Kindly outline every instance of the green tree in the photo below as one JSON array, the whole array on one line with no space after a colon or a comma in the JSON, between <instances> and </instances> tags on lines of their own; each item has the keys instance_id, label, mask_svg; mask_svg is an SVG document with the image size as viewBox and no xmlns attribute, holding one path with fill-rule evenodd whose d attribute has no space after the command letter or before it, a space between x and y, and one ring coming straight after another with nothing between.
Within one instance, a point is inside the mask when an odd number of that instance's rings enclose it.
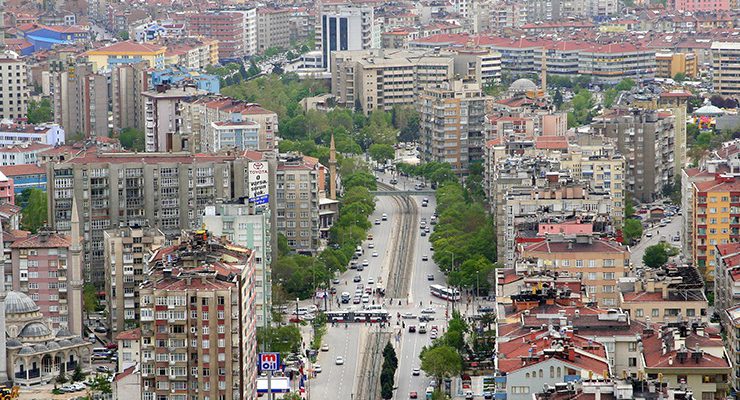
<instances>
[{"instance_id":1,"label":"green tree","mask_svg":"<svg viewBox=\"0 0 740 400\"><path fill-rule=\"evenodd\" d=\"M617 90L613 88L608 88L604 93L604 97L603 104L605 108L611 108L613 105L619 94Z\"/></svg>"},{"instance_id":2,"label":"green tree","mask_svg":"<svg viewBox=\"0 0 740 400\"><path fill-rule=\"evenodd\" d=\"M460 265L458 269L449 272L448 277L448 283L453 286L479 291L488 292L491 286L489 279L494 269L494 265L487 259L481 255L476 257L466 260Z\"/></svg>"},{"instance_id":3,"label":"green tree","mask_svg":"<svg viewBox=\"0 0 740 400\"><path fill-rule=\"evenodd\" d=\"M377 190L377 184L374 176L368 172L359 172L349 176L344 179L342 183L345 190L349 190L354 187L362 187L366 188L370 190Z\"/></svg>"},{"instance_id":4,"label":"green tree","mask_svg":"<svg viewBox=\"0 0 740 400\"><path fill-rule=\"evenodd\" d=\"M124 128L119 135L119 139L121 143L122 147L128 150L133 151L143 152L145 149L145 134L143 130L132 128Z\"/></svg>"},{"instance_id":5,"label":"green tree","mask_svg":"<svg viewBox=\"0 0 740 400\"><path fill-rule=\"evenodd\" d=\"M66 376L65 371L64 365L62 365L61 367L60 365L60 370L59 375L55 378L56 383L60 384L64 384L69 381L68 380Z\"/></svg>"},{"instance_id":6,"label":"green tree","mask_svg":"<svg viewBox=\"0 0 740 400\"><path fill-rule=\"evenodd\" d=\"M655 245L647 247L643 256L643 263L648 267L653 268L657 268L661 267L667 263L669 258L668 253L666 246L662 243L660 243Z\"/></svg>"},{"instance_id":7,"label":"green tree","mask_svg":"<svg viewBox=\"0 0 740 400\"><path fill-rule=\"evenodd\" d=\"M279 352L283 357L291 353L296 353L300 351L302 340L301 334L299 328L294 325L286 325L288 326L270 327L266 327L258 328L257 335L257 342L260 349L264 347L265 351L274 352Z\"/></svg>"},{"instance_id":8,"label":"green tree","mask_svg":"<svg viewBox=\"0 0 740 400\"><path fill-rule=\"evenodd\" d=\"M38 102L32 99L28 105L28 112L27 114L28 122L32 124L38 124L46 122L51 122L53 119L53 114L50 99L45 98Z\"/></svg>"},{"instance_id":9,"label":"green tree","mask_svg":"<svg viewBox=\"0 0 740 400\"><path fill-rule=\"evenodd\" d=\"M99 300L97 290L93 284L87 283L83 287L83 308L86 314L90 315L89 314L93 312L97 309L99 304Z\"/></svg>"},{"instance_id":10,"label":"green tree","mask_svg":"<svg viewBox=\"0 0 740 400\"><path fill-rule=\"evenodd\" d=\"M22 229L37 233L38 230L47 223L47 194L39 188L32 188L24 190L28 193L27 201L25 206L22 210L22 214L21 225Z\"/></svg>"},{"instance_id":11,"label":"green tree","mask_svg":"<svg viewBox=\"0 0 740 400\"><path fill-rule=\"evenodd\" d=\"M85 379L85 375L83 373L80 362L79 361L75 367L72 377L71 376L72 381L77 382L83 381Z\"/></svg>"},{"instance_id":12,"label":"green tree","mask_svg":"<svg viewBox=\"0 0 740 400\"><path fill-rule=\"evenodd\" d=\"M280 256L284 256L288 255L291 251L290 247L289 246L287 238L284 234L280 233L278 233L278 255Z\"/></svg>"},{"instance_id":13,"label":"green tree","mask_svg":"<svg viewBox=\"0 0 740 400\"><path fill-rule=\"evenodd\" d=\"M370 156L376 161L382 164L389 160L393 160L395 157L395 151L394 147L388 144L381 144L375 143L370 146L369 151Z\"/></svg>"},{"instance_id":14,"label":"green tree","mask_svg":"<svg viewBox=\"0 0 740 400\"><path fill-rule=\"evenodd\" d=\"M455 348L448 346L434 346L434 347L422 349L420 356L421 360L421 369L427 374L436 378L437 382L441 382L443 378L450 378L459 374L462 370L462 358Z\"/></svg>"},{"instance_id":15,"label":"green tree","mask_svg":"<svg viewBox=\"0 0 740 400\"><path fill-rule=\"evenodd\" d=\"M627 78L625 78L615 86L615 89L619 91L628 91L632 89L636 84L634 80Z\"/></svg>"},{"instance_id":16,"label":"green tree","mask_svg":"<svg viewBox=\"0 0 740 400\"><path fill-rule=\"evenodd\" d=\"M557 110L561 108L564 102L563 96L560 90L561 89L557 89L553 97L553 104L556 106Z\"/></svg>"},{"instance_id":17,"label":"green tree","mask_svg":"<svg viewBox=\"0 0 740 400\"><path fill-rule=\"evenodd\" d=\"M594 106L593 96L589 90L585 89L580 89L574 97L571 102L573 109L572 111L568 113L568 125L571 127L579 126L590 123L592 116L592 110Z\"/></svg>"},{"instance_id":18,"label":"green tree","mask_svg":"<svg viewBox=\"0 0 740 400\"><path fill-rule=\"evenodd\" d=\"M130 36L128 32L126 31L119 31L117 35L120 40L126 41L130 39Z\"/></svg>"},{"instance_id":19,"label":"green tree","mask_svg":"<svg viewBox=\"0 0 740 400\"><path fill-rule=\"evenodd\" d=\"M635 215L635 211L634 202L631 196L632 195L627 194L625 197L625 217L628 218L634 215Z\"/></svg>"},{"instance_id":20,"label":"green tree","mask_svg":"<svg viewBox=\"0 0 740 400\"><path fill-rule=\"evenodd\" d=\"M282 397L283 400L303 400L303 399L300 394L299 394L295 392L291 392L291 393L284 394Z\"/></svg>"},{"instance_id":21,"label":"green tree","mask_svg":"<svg viewBox=\"0 0 740 400\"><path fill-rule=\"evenodd\" d=\"M623 236L624 240L628 243L633 243L635 239L638 239L642 237L643 229L641 222L638 220L632 218L625 220L623 230Z\"/></svg>"},{"instance_id":22,"label":"green tree","mask_svg":"<svg viewBox=\"0 0 740 400\"><path fill-rule=\"evenodd\" d=\"M686 80L686 74L681 72L679 72L675 74L673 79L677 82L682 82Z\"/></svg>"}]
</instances>

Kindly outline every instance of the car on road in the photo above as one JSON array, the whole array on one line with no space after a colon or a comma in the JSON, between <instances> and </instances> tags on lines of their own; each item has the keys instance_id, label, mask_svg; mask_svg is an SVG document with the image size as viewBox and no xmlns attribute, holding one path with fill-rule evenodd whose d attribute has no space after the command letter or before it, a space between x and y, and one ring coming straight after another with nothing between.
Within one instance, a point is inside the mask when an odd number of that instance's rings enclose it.
<instances>
[{"instance_id":1,"label":"car on road","mask_svg":"<svg viewBox=\"0 0 740 400\"><path fill-rule=\"evenodd\" d=\"M492 312L494 311L494 307L490 306L482 306L478 308L478 312L483 313L487 313Z\"/></svg>"},{"instance_id":2,"label":"car on road","mask_svg":"<svg viewBox=\"0 0 740 400\"><path fill-rule=\"evenodd\" d=\"M429 202L423 201L421 205L423 206L421 207L428 207L428 203Z\"/></svg>"},{"instance_id":3,"label":"car on road","mask_svg":"<svg viewBox=\"0 0 740 400\"><path fill-rule=\"evenodd\" d=\"M677 235L673 237L673 241L677 242L680 241L680 237L681 236Z\"/></svg>"},{"instance_id":4,"label":"car on road","mask_svg":"<svg viewBox=\"0 0 740 400\"><path fill-rule=\"evenodd\" d=\"M434 246L430 246L430 251L434 251Z\"/></svg>"},{"instance_id":5,"label":"car on road","mask_svg":"<svg viewBox=\"0 0 740 400\"><path fill-rule=\"evenodd\" d=\"M326 343L324 343L321 347L321 351L326 352L330 351L329 350L329 345Z\"/></svg>"},{"instance_id":6,"label":"car on road","mask_svg":"<svg viewBox=\"0 0 740 400\"><path fill-rule=\"evenodd\" d=\"M438 334L436 330L432 330L431 332L430 330L430 339L434 340L436 339Z\"/></svg>"},{"instance_id":7,"label":"car on road","mask_svg":"<svg viewBox=\"0 0 740 400\"><path fill-rule=\"evenodd\" d=\"M107 331L108 330L104 327L102 326L98 326L93 330L97 333L106 333Z\"/></svg>"},{"instance_id":8,"label":"car on road","mask_svg":"<svg viewBox=\"0 0 740 400\"><path fill-rule=\"evenodd\" d=\"M428 315L423 315L419 317L419 321L421 322L430 321L434 320L434 316L430 315L426 314Z\"/></svg>"},{"instance_id":9,"label":"car on road","mask_svg":"<svg viewBox=\"0 0 740 400\"><path fill-rule=\"evenodd\" d=\"M100 365L102 366L100 366L96 367L96 372L106 373L110 373L111 371L111 369L109 367Z\"/></svg>"},{"instance_id":10,"label":"car on road","mask_svg":"<svg viewBox=\"0 0 740 400\"><path fill-rule=\"evenodd\" d=\"M414 325L409 325L408 330L409 333L415 333L416 331L416 326Z\"/></svg>"},{"instance_id":11,"label":"car on road","mask_svg":"<svg viewBox=\"0 0 740 400\"><path fill-rule=\"evenodd\" d=\"M356 295L353 299L353 304L360 304L361 302L361 297L357 296Z\"/></svg>"},{"instance_id":12,"label":"car on road","mask_svg":"<svg viewBox=\"0 0 740 400\"><path fill-rule=\"evenodd\" d=\"M383 221L387 221L388 217L386 213L383 213L381 219Z\"/></svg>"},{"instance_id":13,"label":"car on road","mask_svg":"<svg viewBox=\"0 0 740 400\"><path fill-rule=\"evenodd\" d=\"M649 238L653 237L653 233L652 232L649 232L645 233L645 235L648 239Z\"/></svg>"},{"instance_id":14,"label":"car on road","mask_svg":"<svg viewBox=\"0 0 740 400\"><path fill-rule=\"evenodd\" d=\"M418 393L415 391L411 391L409 395L409 398L412 399L418 399Z\"/></svg>"},{"instance_id":15,"label":"car on road","mask_svg":"<svg viewBox=\"0 0 740 400\"><path fill-rule=\"evenodd\" d=\"M430 281L434 281L434 279L435 279L433 274L427 274L427 280Z\"/></svg>"},{"instance_id":16,"label":"car on road","mask_svg":"<svg viewBox=\"0 0 740 400\"><path fill-rule=\"evenodd\" d=\"M320 373L322 372L322 368L320 364L315 364L314 363L313 368L316 373Z\"/></svg>"},{"instance_id":17,"label":"car on road","mask_svg":"<svg viewBox=\"0 0 740 400\"><path fill-rule=\"evenodd\" d=\"M369 266L369 261L366 259L364 259L362 263L362 266L365 267Z\"/></svg>"},{"instance_id":18,"label":"car on road","mask_svg":"<svg viewBox=\"0 0 740 400\"><path fill-rule=\"evenodd\" d=\"M427 232L425 231L421 231L421 236L423 237L427 236Z\"/></svg>"},{"instance_id":19,"label":"car on road","mask_svg":"<svg viewBox=\"0 0 740 400\"><path fill-rule=\"evenodd\" d=\"M414 367L412 370L412 375L415 376L419 376L420 374L420 368L418 367Z\"/></svg>"},{"instance_id":20,"label":"car on road","mask_svg":"<svg viewBox=\"0 0 740 400\"><path fill-rule=\"evenodd\" d=\"M335 362L336 365L342 365L344 364L344 360L342 356L337 356Z\"/></svg>"},{"instance_id":21,"label":"car on road","mask_svg":"<svg viewBox=\"0 0 740 400\"><path fill-rule=\"evenodd\" d=\"M374 278L370 277L367 279L367 283L368 285L372 285L376 282L374 282Z\"/></svg>"},{"instance_id":22,"label":"car on road","mask_svg":"<svg viewBox=\"0 0 740 400\"><path fill-rule=\"evenodd\" d=\"M416 319L417 317L416 315L409 312L402 314L402 318L407 319Z\"/></svg>"},{"instance_id":23,"label":"car on road","mask_svg":"<svg viewBox=\"0 0 740 400\"><path fill-rule=\"evenodd\" d=\"M367 240L370 241L374 240L373 239L373 235L372 234L368 234L367 236Z\"/></svg>"},{"instance_id":24,"label":"car on road","mask_svg":"<svg viewBox=\"0 0 740 400\"><path fill-rule=\"evenodd\" d=\"M483 399L486 400L492 400L493 398L493 393L491 392L485 391L487 392L483 392Z\"/></svg>"},{"instance_id":25,"label":"car on road","mask_svg":"<svg viewBox=\"0 0 740 400\"><path fill-rule=\"evenodd\" d=\"M432 314L436 313L436 311L435 309L431 307L427 307L427 308L421 310L421 313L424 314Z\"/></svg>"},{"instance_id":26,"label":"car on road","mask_svg":"<svg viewBox=\"0 0 740 400\"><path fill-rule=\"evenodd\" d=\"M374 244L375 243L368 243L368 247L369 249L373 249L375 247Z\"/></svg>"},{"instance_id":27,"label":"car on road","mask_svg":"<svg viewBox=\"0 0 740 400\"><path fill-rule=\"evenodd\" d=\"M378 257L379 255L379 253L377 252L373 252L372 255L372 257Z\"/></svg>"},{"instance_id":28,"label":"car on road","mask_svg":"<svg viewBox=\"0 0 740 400\"><path fill-rule=\"evenodd\" d=\"M379 225L381 224L381 220L379 219L375 219L374 223L375 225Z\"/></svg>"},{"instance_id":29,"label":"car on road","mask_svg":"<svg viewBox=\"0 0 740 400\"><path fill-rule=\"evenodd\" d=\"M360 275L356 275L353 279L353 282L360 282L362 281L362 277Z\"/></svg>"},{"instance_id":30,"label":"car on road","mask_svg":"<svg viewBox=\"0 0 740 400\"><path fill-rule=\"evenodd\" d=\"M394 185L398 183L397 179L393 178L390 180L390 184Z\"/></svg>"},{"instance_id":31,"label":"car on road","mask_svg":"<svg viewBox=\"0 0 740 400\"><path fill-rule=\"evenodd\" d=\"M365 294L364 296L363 294L361 301L362 299L362 303L369 303L370 300L369 295Z\"/></svg>"},{"instance_id":32,"label":"car on road","mask_svg":"<svg viewBox=\"0 0 740 400\"><path fill-rule=\"evenodd\" d=\"M336 284L334 285L340 284L340 280L338 278L334 278L333 280L332 278L332 284Z\"/></svg>"},{"instance_id":33,"label":"car on road","mask_svg":"<svg viewBox=\"0 0 740 400\"><path fill-rule=\"evenodd\" d=\"M431 232L429 231L431 231L429 227L426 227L424 231L424 232L429 233Z\"/></svg>"},{"instance_id":34,"label":"car on road","mask_svg":"<svg viewBox=\"0 0 740 400\"><path fill-rule=\"evenodd\" d=\"M421 259L423 260L421 261L428 261L428 255L424 254Z\"/></svg>"}]
</instances>

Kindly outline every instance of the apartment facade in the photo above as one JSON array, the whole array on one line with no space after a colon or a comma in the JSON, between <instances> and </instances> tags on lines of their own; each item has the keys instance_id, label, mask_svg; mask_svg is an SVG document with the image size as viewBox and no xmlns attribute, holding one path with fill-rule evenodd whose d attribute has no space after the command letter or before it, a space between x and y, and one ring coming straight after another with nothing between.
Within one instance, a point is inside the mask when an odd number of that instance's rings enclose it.
<instances>
[{"instance_id":1,"label":"apartment facade","mask_svg":"<svg viewBox=\"0 0 740 400\"><path fill-rule=\"evenodd\" d=\"M591 76L596 84L617 84L624 79L640 80L654 77L656 68L655 50L639 48L629 43L614 43L605 45L590 47L581 51L579 61L579 73Z\"/></svg>"},{"instance_id":2,"label":"apartment facade","mask_svg":"<svg viewBox=\"0 0 740 400\"><path fill-rule=\"evenodd\" d=\"M45 230L40 233L14 241L10 247L13 272L13 290L22 292L29 296L38 306L40 311L46 319L50 320L53 327L57 329L68 326L69 319L68 310L75 307L81 308L83 304L71 304L67 295L68 289L68 279L67 272L69 257L70 237Z\"/></svg>"},{"instance_id":3,"label":"apartment facade","mask_svg":"<svg viewBox=\"0 0 740 400\"><path fill-rule=\"evenodd\" d=\"M426 87L420 93L417 106L420 116L420 133L422 146L422 157L424 161L446 162L451 164L453 171L460 174L466 174L470 163L483 159L485 105L486 97L483 93L480 83L456 80L447 85L443 85L439 87Z\"/></svg>"},{"instance_id":4,"label":"apartment facade","mask_svg":"<svg viewBox=\"0 0 740 400\"><path fill-rule=\"evenodd\" d=\"M290 23L293 11L291 8L277 8L260 7L257 11L257 49L260 53L270 48L281 48L286 49L290 47Z\"/></svg>"},{"instance_id":5,"label":"apartment facade","mask_svg":"<svg viewBox=\"0 0 740 400\"><path fill-rule=\"evenodd\" d=\"M50 79L50 91L52 95L54 122L60 125L69 135L83 134L87 137L105 137L109 136L108 125L108 107L109 97L107 77L94 72L93 64L89 63L79 62L77 64L69 66L66 71L52 73Z\"/></svg>"},{"instance_id":6,"label":"apartment facade","mask_svg":"<svg viewBox=\"0 0 740 400\"><path fill-rule=\"evenodd\" d=\"M598 118L591 124L591 132L614 140L618 151L627 159L625 190L641 202L651 202L662 196L662 191L665 186L673 184L675 171L674 162L674 152L677 145L675 141L675 118L671 112L650 110L637 113L616 113Z\"/></svg>"},{"instance_id":7,"label":"apartment facade","mask_svg":"<svg viewBox=\"0 0 740 400\"><path fill-rule=\"evenodd\" d=\"M696 77L698 72L698 64L696 55L692 53L664 52L658 52L656 55L656 77L673 79L678 74L684 74L687 79L692 79Z\"/></svg>"},{"instance_id":8,"label":"apartment facade","mask_svg":"<svg viewBox=\"0 0 740 400\"><path fill-rule=\"evenodd\" d=\"M28 73L26 69L26 64L17 53L9 50L0 51L0 93L4 97L0 101L0 120L5 119L14 120L26 118L28 102L30 94L27 79Z\"/></svg>"},{"instance_id":9,"label":"apartment facade","mask_svg":"<svg viewBox=\"0 0 740 400\"><path fill-rule=\"evenodd\" d=\"M104 231L104 245L105 285L108 325L113 337L127 329L134 329L140 321L140 286L147 278L148 272L146 262L153 252L165 244L165 235L159 229L137 226L108 230Z\"/></svg>"},{"instance_id":10,"label":"apartment facade","mask_svg":"<svg viewBox=\"0 0 740 400\"><path fill-rule=\"evenodd\" d=\"M102 290L106 278L104 264L104 231L123 226L147 226L159 228L169 240L179 237L182 229L197 229L197 216L203 213L206 206L214 204L217 199L231 199L248 195L248 159L229 156L194 155L181 153L98 153L87 152L64 162L47 164L47 184L49 195L48 213L50 226L61 232L69 231L73 197L77 200L84 237L84 269L87 281L95 284Z\"/></svg>"},{"instance_id":11,"label":"apartment facade","mask_svg":"<svg viewBox=\"0 0 740 400\"><path fill-rule=\"evenodd\" d=\"M117 133L126 128L131 128L143 131L145 130L144 118L144 105L145 101L141 93L149 90L149 83L150 77L148 64L144 62L132 64L125 64L117 65L111 72L111 95L113 126L113 132Z\"/></svg>"},{"instance_id":12,"label":"apartment facade","mask_svg":"<svg viewBox=\"0 0 740 400\"><path fill-rule=\"evenodd\" d=\"M339 6L321 13L319 30L317 28L317 45L323 56L323 68L331 69L331 54L335 51L358 50L380 48L380 26L376 25L374 11L372 7Z\"/></svg>"},{"instance_id":13,"label":"apartment facade","mask_svg":"<svg viewBox=\"0 0 740 400\"><path fill-rule=\"evenodd\" d=\"M711 46L713 82L713 88L716 93L725 96L736 96L740 95L740 60L740 43L714 41Z\"/></svg>"},{"instance_id":14,"label":"apartment facade","mask_svg":"<svg viewBox=\"0 0 740 400\"><path fill-rule=\"evenodd\" d=\"M145 151L150 152L188 151L190 147L189 138L184 132L186 123L183 119L183 103L206 93L190 86L176 87L171 88L163 85L148 91L140 93L144 103L145 139Z\"/></svg>"},{"instance_id":15,"label":"apartment facade","mask_svg":"<svg viewBox=\"0 0 740 400\"><path fill-rule=\"evenodd\" d=\"M197 13L188 15L187 24L188 33L193 36L201 36L218 40L219 60L232 60L255 54L257 49L257 16L256 9L235 11L214 11Z\"/></svg>"},{"instance_id":16,"label":"apartment facade","mask_svg":"<svg viewBox=\"0 0 740 400\"><path fill-rule=\"evenodd\" d=\"M117 64L125 64L141 62L146 62L150 68L160 69L165 66L165 54L166 48L157 44L139 43L131 41L123 41L101 48L90 50L82 54L92 65L92 70L96 72L105 68L113 69Z\"/></svg>"},{"instance_id":17,"label":"apartment facade","mask_svg":"<svg viewBox=\"0 0 740 400\"><path fill-rule=\"evenodd\" d=\"M722 314L722 310L726 310L734 307L740 297L740 243L728 243L715 246L716 251L715 258L716 262L715 266L714 293L714 307Z\"/></svg>"},{"instance_id":18,"label":"apartment facade","mask_svg":"<svg viewBox=\"0 0 740 400\"><path fill-rule=\"evenodd\" d=\"M322 164L301 155L288 153L279 155L276 180L277 181L276 194L277 229L287 237L288 243L297 253L314 254L319 247L319 189Z\"/></svg>"},{"instance_id":19,"label":"apartment facade","mask_svg":"<svg viewBox=\"0 0 740 400\"><path fill-rule=\"evenodd\" d=\"M223 237L236 244L251 249L255 254L254 260L255 270L255 319L257 327L269 326L272 320L271 312L272 300L272 287L271 268L274 249L271 225L271 215L269 209L256 209L253 205L234 203L232 204L219 204L207 207L202 218L204 226L217 237Z\"/></svg>"},{"instance_id":20,"label":"apartment facade","mask_svg":"<svg viewBox=\"0 0 740 400\"><path fill-rule=\"evenodd\" d=\"M574 276L580 276L590 298L594 299L600 307L614 307L619 305L619 293L616 286L619 278L628 276L630 270L629 251L618 243L594 238L590 236L578 236L571 238L553 235L541 242L529 245L522 249L522 259L527 260L533 263L532 267L541 271L549 270Z\"/></svg>"}]
</instances>

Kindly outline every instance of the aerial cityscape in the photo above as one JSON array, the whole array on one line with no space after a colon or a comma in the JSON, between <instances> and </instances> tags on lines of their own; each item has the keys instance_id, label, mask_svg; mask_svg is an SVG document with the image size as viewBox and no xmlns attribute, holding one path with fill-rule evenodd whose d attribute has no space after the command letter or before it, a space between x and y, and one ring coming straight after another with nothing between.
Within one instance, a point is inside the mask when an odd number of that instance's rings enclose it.
<instances>
[{"instance_id":1,"label":"aerial cityscape","mask_svg":"<svg viewBox=\"0 0 740 400\"><path fill-rule=\"evenodd\" d=\"M0 380L0 400L463 400L719 400L740 399L740 4L737 0L205 0L0 0Z\"/></svg>"}]
</instances>

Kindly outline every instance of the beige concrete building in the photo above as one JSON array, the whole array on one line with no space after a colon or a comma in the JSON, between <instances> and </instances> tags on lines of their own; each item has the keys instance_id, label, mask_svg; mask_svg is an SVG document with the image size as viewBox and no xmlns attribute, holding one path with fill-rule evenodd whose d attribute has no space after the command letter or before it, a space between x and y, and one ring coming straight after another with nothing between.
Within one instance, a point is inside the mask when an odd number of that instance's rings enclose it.
<instances>
[{"instance_id":1,"label":"beige concrete building","mask_svg":"<svg viewBox=\"0 0 740 400\"><path fill-rule=\"evenodd\" d=\"M106 279L104 263L104 231L123 226L147 226L159 228L170 241L179 236L182 229L198 228L198 216L204 212L206 206L215 204L216 199L232 199L247 195L248 173L247 163L251 159L226 156L193 155L182 153L97 153L93 150L78 155L64 162L47 164L47 191L50 195L48 205L49 225L61 232L70 231L73 195L77 200L83 229L81 233L86 239L84 243L84 261L85 281L94 283L102 290Z\"/></svg>"},{"instance_id":2,"label":"beige concrete building","mask_svg":"<svg viewBox=\"0 0 740 400\"><path fill-rule=\"evenodd\" d=\"M498 81L501 73L501 58L499 53L488 50L472 49L463 49L445 52L418 50L377 50L339 51L332 53L332 93L337 99L337 104L350 108L360 105L366 114L376 109L390 111L394 105L413 105L424 87L435 86L451 81L456 77L476 80L484 85Z\"/></svg>"},{"instance_id":3,"label":"beige concrete building","mask_svg":"<svg viewBox=\"0 0 740 400\"><path fill-rule=\"evenodd\" d=\"M450 163L454 172L461 174L466 174L470 163L483 160L485 104L486 98L479 83L455 80L437 87L428 86L420 92L417 106L420 117L420 128L422 159L428 162L433 161Z\"/></svg>"},{"instance_id":4,"label":"beige concrete building","mask_svg":"<svg viewBox=\"0 0 740 400\"><path fill-rule=\"evenodd\" d=\"M113 132L119 134L121 130L129 128L145 131L144 120L144 104L145 100L141 93L149 89L149 67L147 63L143 62L135 64L121 64L116 66L111 72L111 95L113 126Z\"/></svg>"},{"instance_id":5,"label":"beige concrete building","mask_svg":"<svg viewBox=\"0 0 740 400\"><path fill-rule=\"evenodd\" d=\"M145 133L145 151L150 152L188 151L190 147L189 138L184 132L186 128L182 115L183 103L197 96L205 94L205 92L189 86L170 88L162 86L142 93L144 105Z\"/></svg>"},{"instance_id":6,"label":"beige concrete building","mask_svg":"<svg viewBox=\"0 0 740 400\"><path fill-rule=\"evenodd\" d=\"M259 7L257 10L257 51L261 53L270 48L279 48L286 49L290 47L290 22L293 10L290 8L282 8L278 9L265 7Z\"/></svg>"},{"instance_id":7,"label":"beige concrete building","mask_svg":"<svg viewBox=\"0 0 740 400\"><path fill-rule=\"evenodd\" d=\"M620 302L622 309L630 313L632 318L643 322L666 323L672 323L684 320L699 322L708 322L707 312L708 303L703 291L703 283L696 267L672 267L661 271L661 276L649 269L635 282L634 286L620 292Z\"/></svg>"},{"instance_id":8,"label":"beige concrete building","mask_svg":"<svg viewBox=\"0 0 740 400\"><path fill-rule=\"evenodd\" d=\"M26 117L29 95L29 90L27 80L28 74L25 61L23 61L17 53L9 50L0 51L0 93L3 97L0 100L0 119L7 119L14 120Z\"/></svg>"},{"instance_id":9,"label":"beige concrete building","mask_svg":"<svg viewBox=\"0 0 740 400\"><path fill-rule=\"evenodd\" d=\"M61 125L69 135L82 134L86 137L109 137L108 120L108 105L109 101L108 80L106 76L93 72L93 65L89 63L79 62L75 65L69 66L66 71L52 73L50 79L54 117L54 122Z\"/></svg>"},{"instance_id":10,"label":"beige concrete building","mask_svg":"<svg viewBox=\"0 0 740 400\"><path fill-rule=\"evenodd\" d=\"M140 285L145 281L148 273L146 263L152 252L165 244L165 236L159 229L136 226L109 230L104 231L104 245L105 285L108 326L113 337L125 330L135 328L139 322L140 299L139 290Z\"/></svg>"},{"instance_id":11,"label":"beige concrete building","mask_svg":"<svg viewBox=\"0 0 740 400\"><path fill-rule=\"evenodd\" d=\"M522 249L522 260L530 269L542 271L549 270L554 272L565 273L571 276L580 276L590 298L595 299L600 307L618 307L619 295L617 288L617 280L628 275L630 269L629 264L630 251L616 242L602 240L587 236L566 237L554 235L541 242L532 244Z\"/></svg>"},{"instance_id":12,"label":"beige concrete building","mask_svg":"<svg viewBox=\"0 0 740 400\"><path fill-rule=\"evenodd\" d=\"M282 154L278 160L276 193L277 199L277 229L287 237L288 243L296 252L307 254L314 254L319 249L319 196L320 186L323 187L322 172L323 166L315 159L297 154Z\"/></svg>"},{"instance_id":13,"label":"beige concrete building","mask_svg":"<svg viewBox=\"0 0 740 400\"><path fill-rule=\"evenodd\" d=\"M713 88L716 93L725 96L733 96L737 97L740 93L740 60L740 43L732 42L713 42L711 46L712 58Z\"/></svg>"}]
</instances>

